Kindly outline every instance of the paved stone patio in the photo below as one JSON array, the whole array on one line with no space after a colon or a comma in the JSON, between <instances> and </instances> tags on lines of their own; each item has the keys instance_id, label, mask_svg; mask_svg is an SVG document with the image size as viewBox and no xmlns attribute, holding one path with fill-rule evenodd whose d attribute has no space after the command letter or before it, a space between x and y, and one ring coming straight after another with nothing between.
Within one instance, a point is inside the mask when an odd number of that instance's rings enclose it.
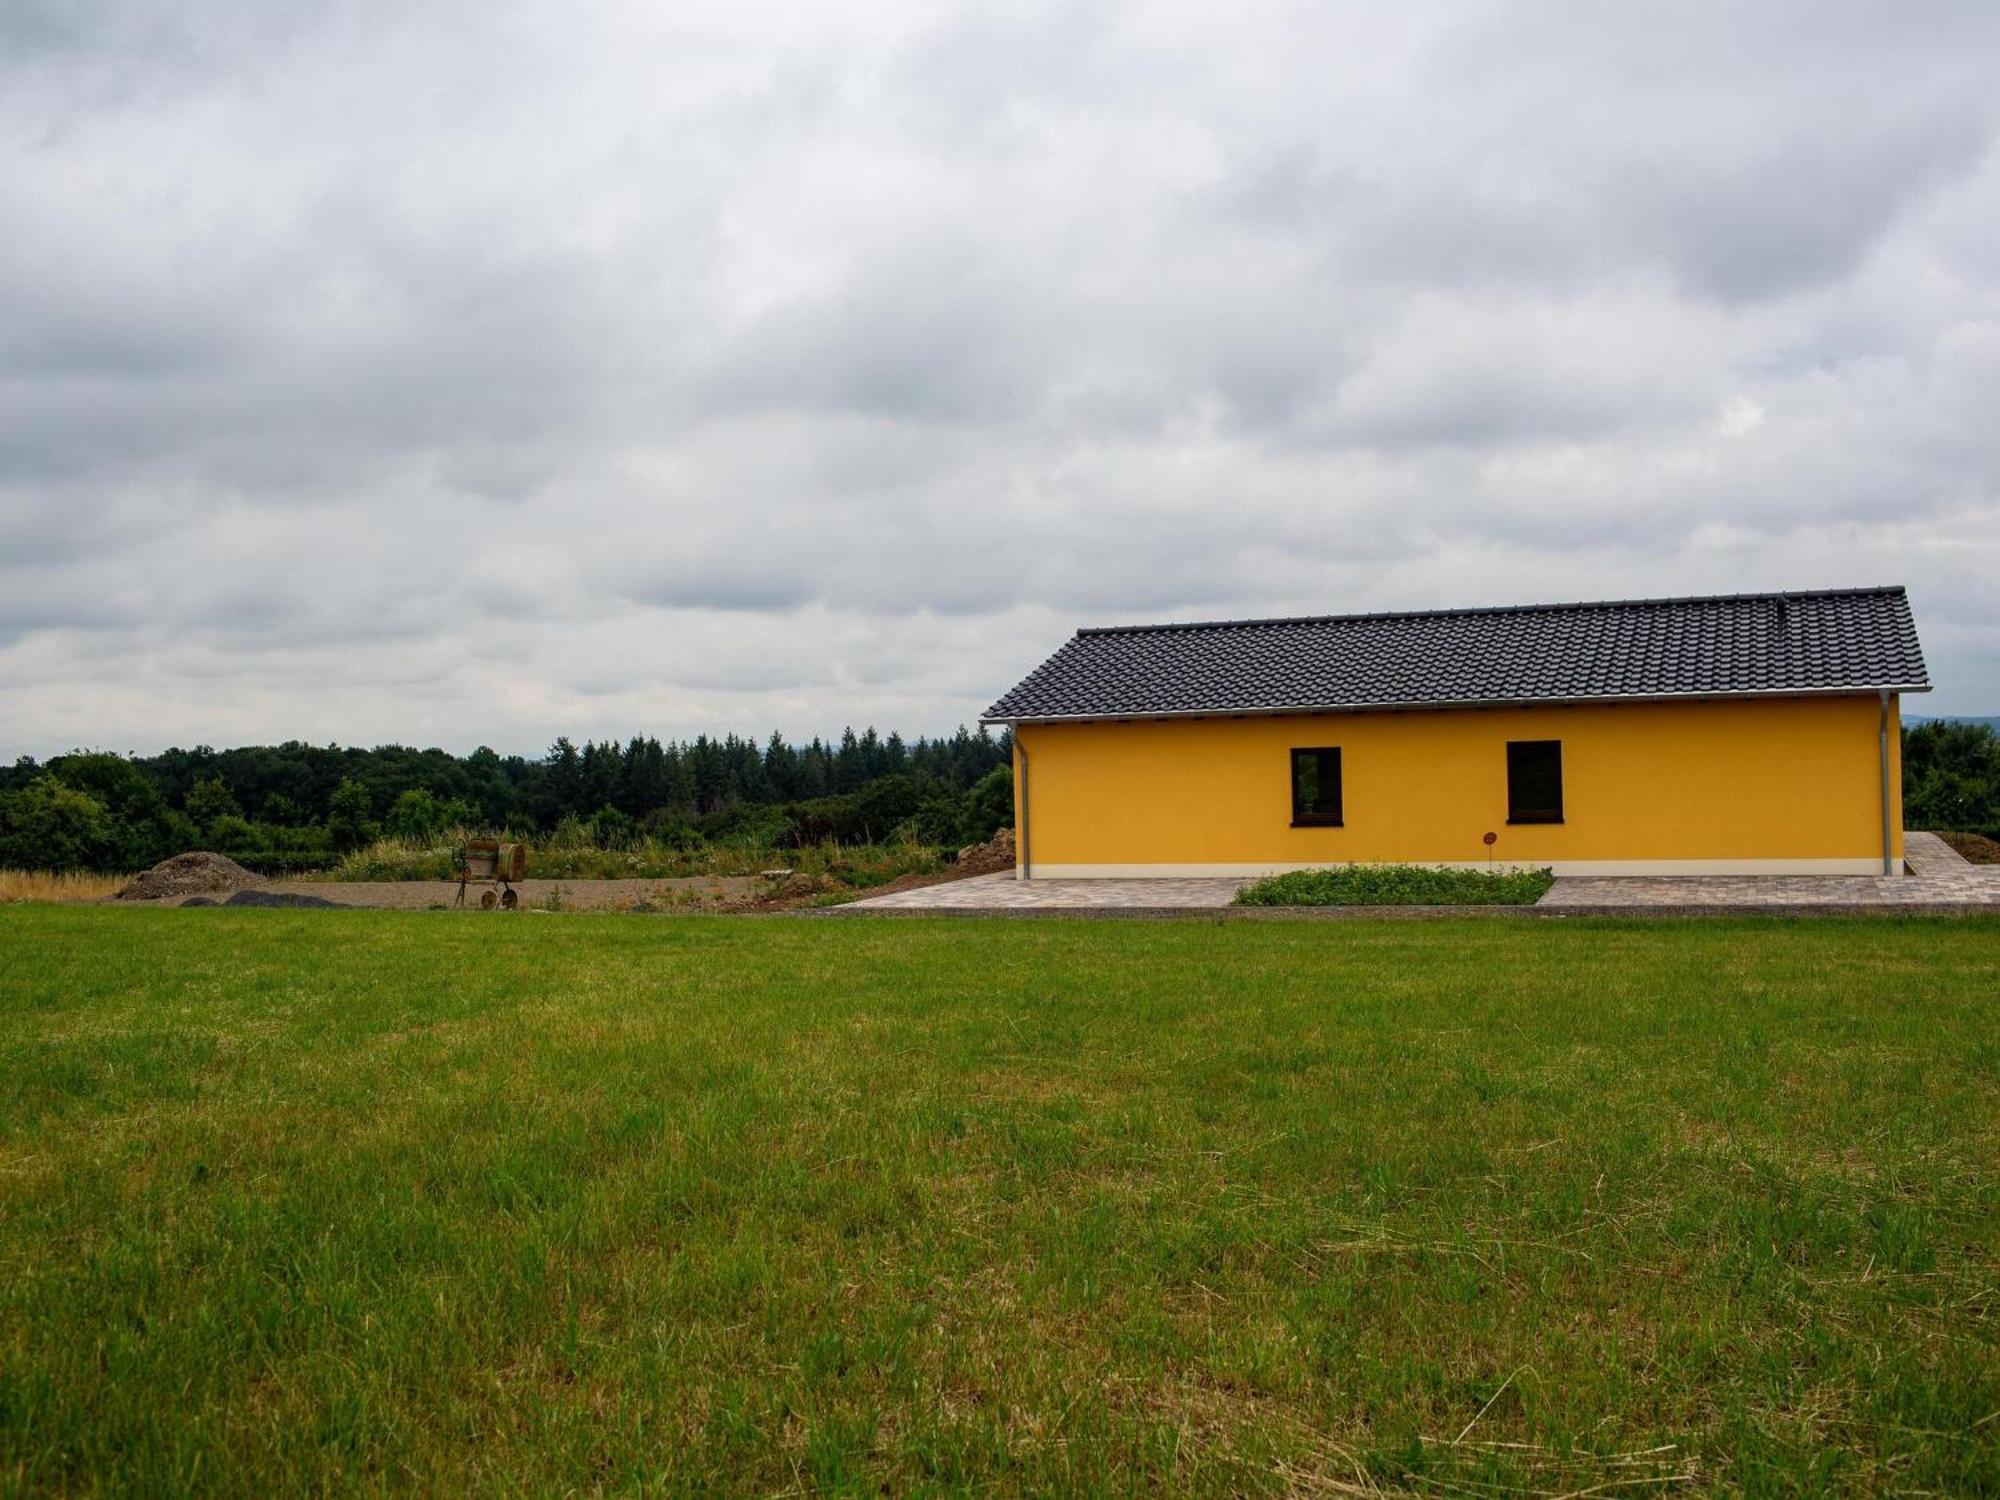
<instances>
[{"instance_id":1,"label":"paved stone patio","mask_svg":"<svg viewBox=\"0 0 2000 1500\"><path fill-rule=\"evenodd\" d=\"M2000 905L2000 866L1974 866L1932 833L1910 831L1905 833L1905 863L1910 873L1899 877L1865 876L1718 876L1671 878L1561 878L1539 904L1547 907L1602 906L1658 907L1815 906L1832 905L1879 906Z\"/></svg>"},{"instance_id":2,"label":"paved stone patio","mask_svg":"<svg viewBox=\"0 0 2000 1500\"><path fill-rule=\"evenodd\" d=\"M1973 866L1931 833L1910 832L1905 835L1907 876L1887 878L1878 876L1749 876L1560 878L1538 907L1583 911L1695 908L1706 909L1964 907L2000 906L2000 866ZM1003 872L862 900L834 910L851 912L1104 911L1195 911L1225 908L1244 881L1235 878L1041 879L1022 882Z\"/></svg>"},{"instance_id":3,"label":"paved stone patio","mask_svg":"<svg viewBox=\"0 0 2000 1500\"><path fill-rule=\"evenodd\" d=\"M1080 879L1036 879L1018 882L1011 873L1003 872L949 882L850 903L837 910L1003 910L1066 909L1201 909L1226 907L1245 881L1234 878Z\"/></svg>"}]
</instances>

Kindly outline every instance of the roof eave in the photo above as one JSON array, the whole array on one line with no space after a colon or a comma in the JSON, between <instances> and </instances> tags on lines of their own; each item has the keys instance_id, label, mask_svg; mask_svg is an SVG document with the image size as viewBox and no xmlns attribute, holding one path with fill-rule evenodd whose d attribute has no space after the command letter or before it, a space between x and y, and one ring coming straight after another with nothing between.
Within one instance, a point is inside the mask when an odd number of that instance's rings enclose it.
<instances>
[{"instance_id":1,"label":"roof eave","mask_svg":"<svg viewBox=\"0 0 2000 1500\"><path fill-rule=\"evenodd\" d=\"M979 723L1009 725L1320 714L1574 706L1613 703L1649 703L1709 700L1742 700L1871 695L1881 693L1925 693L1933 690L1929 680L1912 683L1852 684L1819 688L1788 688L1729 692L1708 690L1674 693L1586 695L1582 696L1398 701L1328 704L1299 704L1160 711L1118 711L1060 714L1007 714L988 711L979 718Z\"/></svg>"}]
</instances>

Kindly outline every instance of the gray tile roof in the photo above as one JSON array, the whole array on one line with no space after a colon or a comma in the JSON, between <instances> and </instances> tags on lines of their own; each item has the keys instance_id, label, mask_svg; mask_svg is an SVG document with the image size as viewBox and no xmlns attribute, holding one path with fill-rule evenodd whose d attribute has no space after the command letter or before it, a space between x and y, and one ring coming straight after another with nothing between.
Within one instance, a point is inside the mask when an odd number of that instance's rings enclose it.
<instances>
[{"instance_id":1,"label":"gray tile roof","mask_svg":"<svg viewBox=\"0 0 2000 1500\"><path fill-rule=\"evenodd\" d=\"M1344 709L1898 690L1928 690L1927 671L1904 589L1898 587L1085 629L987 710L988 722Z\"/></svg>"}]
</instances>

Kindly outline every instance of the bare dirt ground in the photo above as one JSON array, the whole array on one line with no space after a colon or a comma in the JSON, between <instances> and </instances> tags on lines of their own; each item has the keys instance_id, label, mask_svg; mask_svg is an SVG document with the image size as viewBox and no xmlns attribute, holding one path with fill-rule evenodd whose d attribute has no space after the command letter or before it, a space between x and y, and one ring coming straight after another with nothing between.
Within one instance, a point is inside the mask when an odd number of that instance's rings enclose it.
<instances>
[{"instance_id":1,"label":"bare dirt ground","mask_svg":"<svg viewBox=\"0 0 2000 1500\"><path fill-rule=\"evenodd\" d=\"M1975 864L2000 864L2000 842L1976 833L1941 832L1937 835L1969 862Z\"/></svg>"},{"instance_id":2,"label":"bare dirt ground","mask_svg":"<svg viewBox=\"0 0 2000 1500\"><path fill-rule=\"evenodd\" d=\"M863 899L1014 869L1014 834L1004 828L989 842L961 849L954 863L931 874L905 876L881 886L856 890L829 879L795 875L781 881L755 876L553 881L531 879L516 884L522 908L532 910L706 911L781 911L828 903L830 898ZM317 895L347 905L411 909L454 906L459 896L456 882L365 882L271 882L267 890ZM467 888L467 906L476 910L481 887Z\"/></svg>"},{"instance_id":3,"label":"bare dirt ground","mask_svg":"<svg viewBox=\"0 0 2000 1500\"><path fill-rule=\"evenodd\" d=\"M753 876L664 878L553 880L531 879L515 883L521 911L623 911L636 913L785 911L823 903L832 895L859 897L876 893L871 890L852 890L837 883L797 877L782 882ZM258 894L312 896L340 906L403 910L456 909L460 893L456 881L347 882L320 880L275 880L253 887ZM498 888L473 883L466 888L465 909L478 913L482 891ZM190 898L178 895L148 901L121 897L121 904L179 906Z\"/></svg>"},{"instance_id":4,"label":"bare dirt ground","mask_svg":"<svg viewBox=\"0 0 2000 1500\"><path fill-rule=\"evenodd\" d=\"M695 877L677 878L554 881L530 879L515 884L522 908L533 910L738 910L774 904L774 882L757 877ZM457 882L388 882L273 881L263 889L320 896L345 905L401 909L453 908L460 895ZM468 885L465 904L478 911L481 893L490 886Z\"/></svg>"},{"instance_id":5,"label":"bare dirt ground","mask_svg":"<svg viewBox=\"0 0 2000 1500\"><path fill-rule=\"evenodd\" d=\"M697 877L679 879L531 880L515 883L522 909L548 911L586 910L641 911L760 910L805 903L815 892L782 894L772 881L756 877ZM343 906L415 910L456 907L460 890L456 881L344 882L321 880L274 880L245 887L262 894L313 896ZM152 898L121 896L119 904L177 906L208 893L183 892ZM477 913L484 885L467 886L465 907ZM212 898L201 904L223 904Z\"/></svg>"},{"instance_id":6,"label":"bare dirt ground","mask_svg":"<svg viewBox=\"0 0 2000 1500\"><path fill-rule=\"evenodd\" d=\"M760 876L714 876L579 880L531 879L515 883L520 909L533 911L730 912L782 911L904 891L1014 868L1013 830L1003 829L993 840L961 850L955 862L934 873L908 876L875 888L853 889L825 876L789 875L781 880ZM265 881L218 855L181 855L127 884L117 899L130 904L181 905L191 897L220 897L241 889L261 894L311 896L340 905L386 909L455 909L461 896L457 881L342 882L322 879ZM465 889L465 908L479 912L482 893L498 887L476 882Z\"/></svg>"}]
</instances>

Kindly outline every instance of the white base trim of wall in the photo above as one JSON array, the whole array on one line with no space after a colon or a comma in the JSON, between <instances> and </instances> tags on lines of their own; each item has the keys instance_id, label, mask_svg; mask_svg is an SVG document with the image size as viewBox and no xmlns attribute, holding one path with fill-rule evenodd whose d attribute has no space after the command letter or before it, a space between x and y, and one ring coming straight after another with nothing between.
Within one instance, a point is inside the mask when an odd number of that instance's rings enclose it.
<instances>
[{"instance_id":1,"label":"white base trim of wall","mask_svg":"<svg viewBox=\"0 0 2000 1500\"><path fill-rule=\"evenodd\" d=\"M1414 861L1432 868L1512 870L1550 868L1556 876L1595 877L1662 877L1722 875L1880 875L1882 862L1879 856L1852 858L1490 861ZM1304 863L1197 863L1055 864L1037 861L1033 865L1034 879L1248 878L1303 870L1341 867L1344 862L1324 861ZM1016 864L1016 879L1023 878L1021 865Z\"/></svg>"}]
</instances>

